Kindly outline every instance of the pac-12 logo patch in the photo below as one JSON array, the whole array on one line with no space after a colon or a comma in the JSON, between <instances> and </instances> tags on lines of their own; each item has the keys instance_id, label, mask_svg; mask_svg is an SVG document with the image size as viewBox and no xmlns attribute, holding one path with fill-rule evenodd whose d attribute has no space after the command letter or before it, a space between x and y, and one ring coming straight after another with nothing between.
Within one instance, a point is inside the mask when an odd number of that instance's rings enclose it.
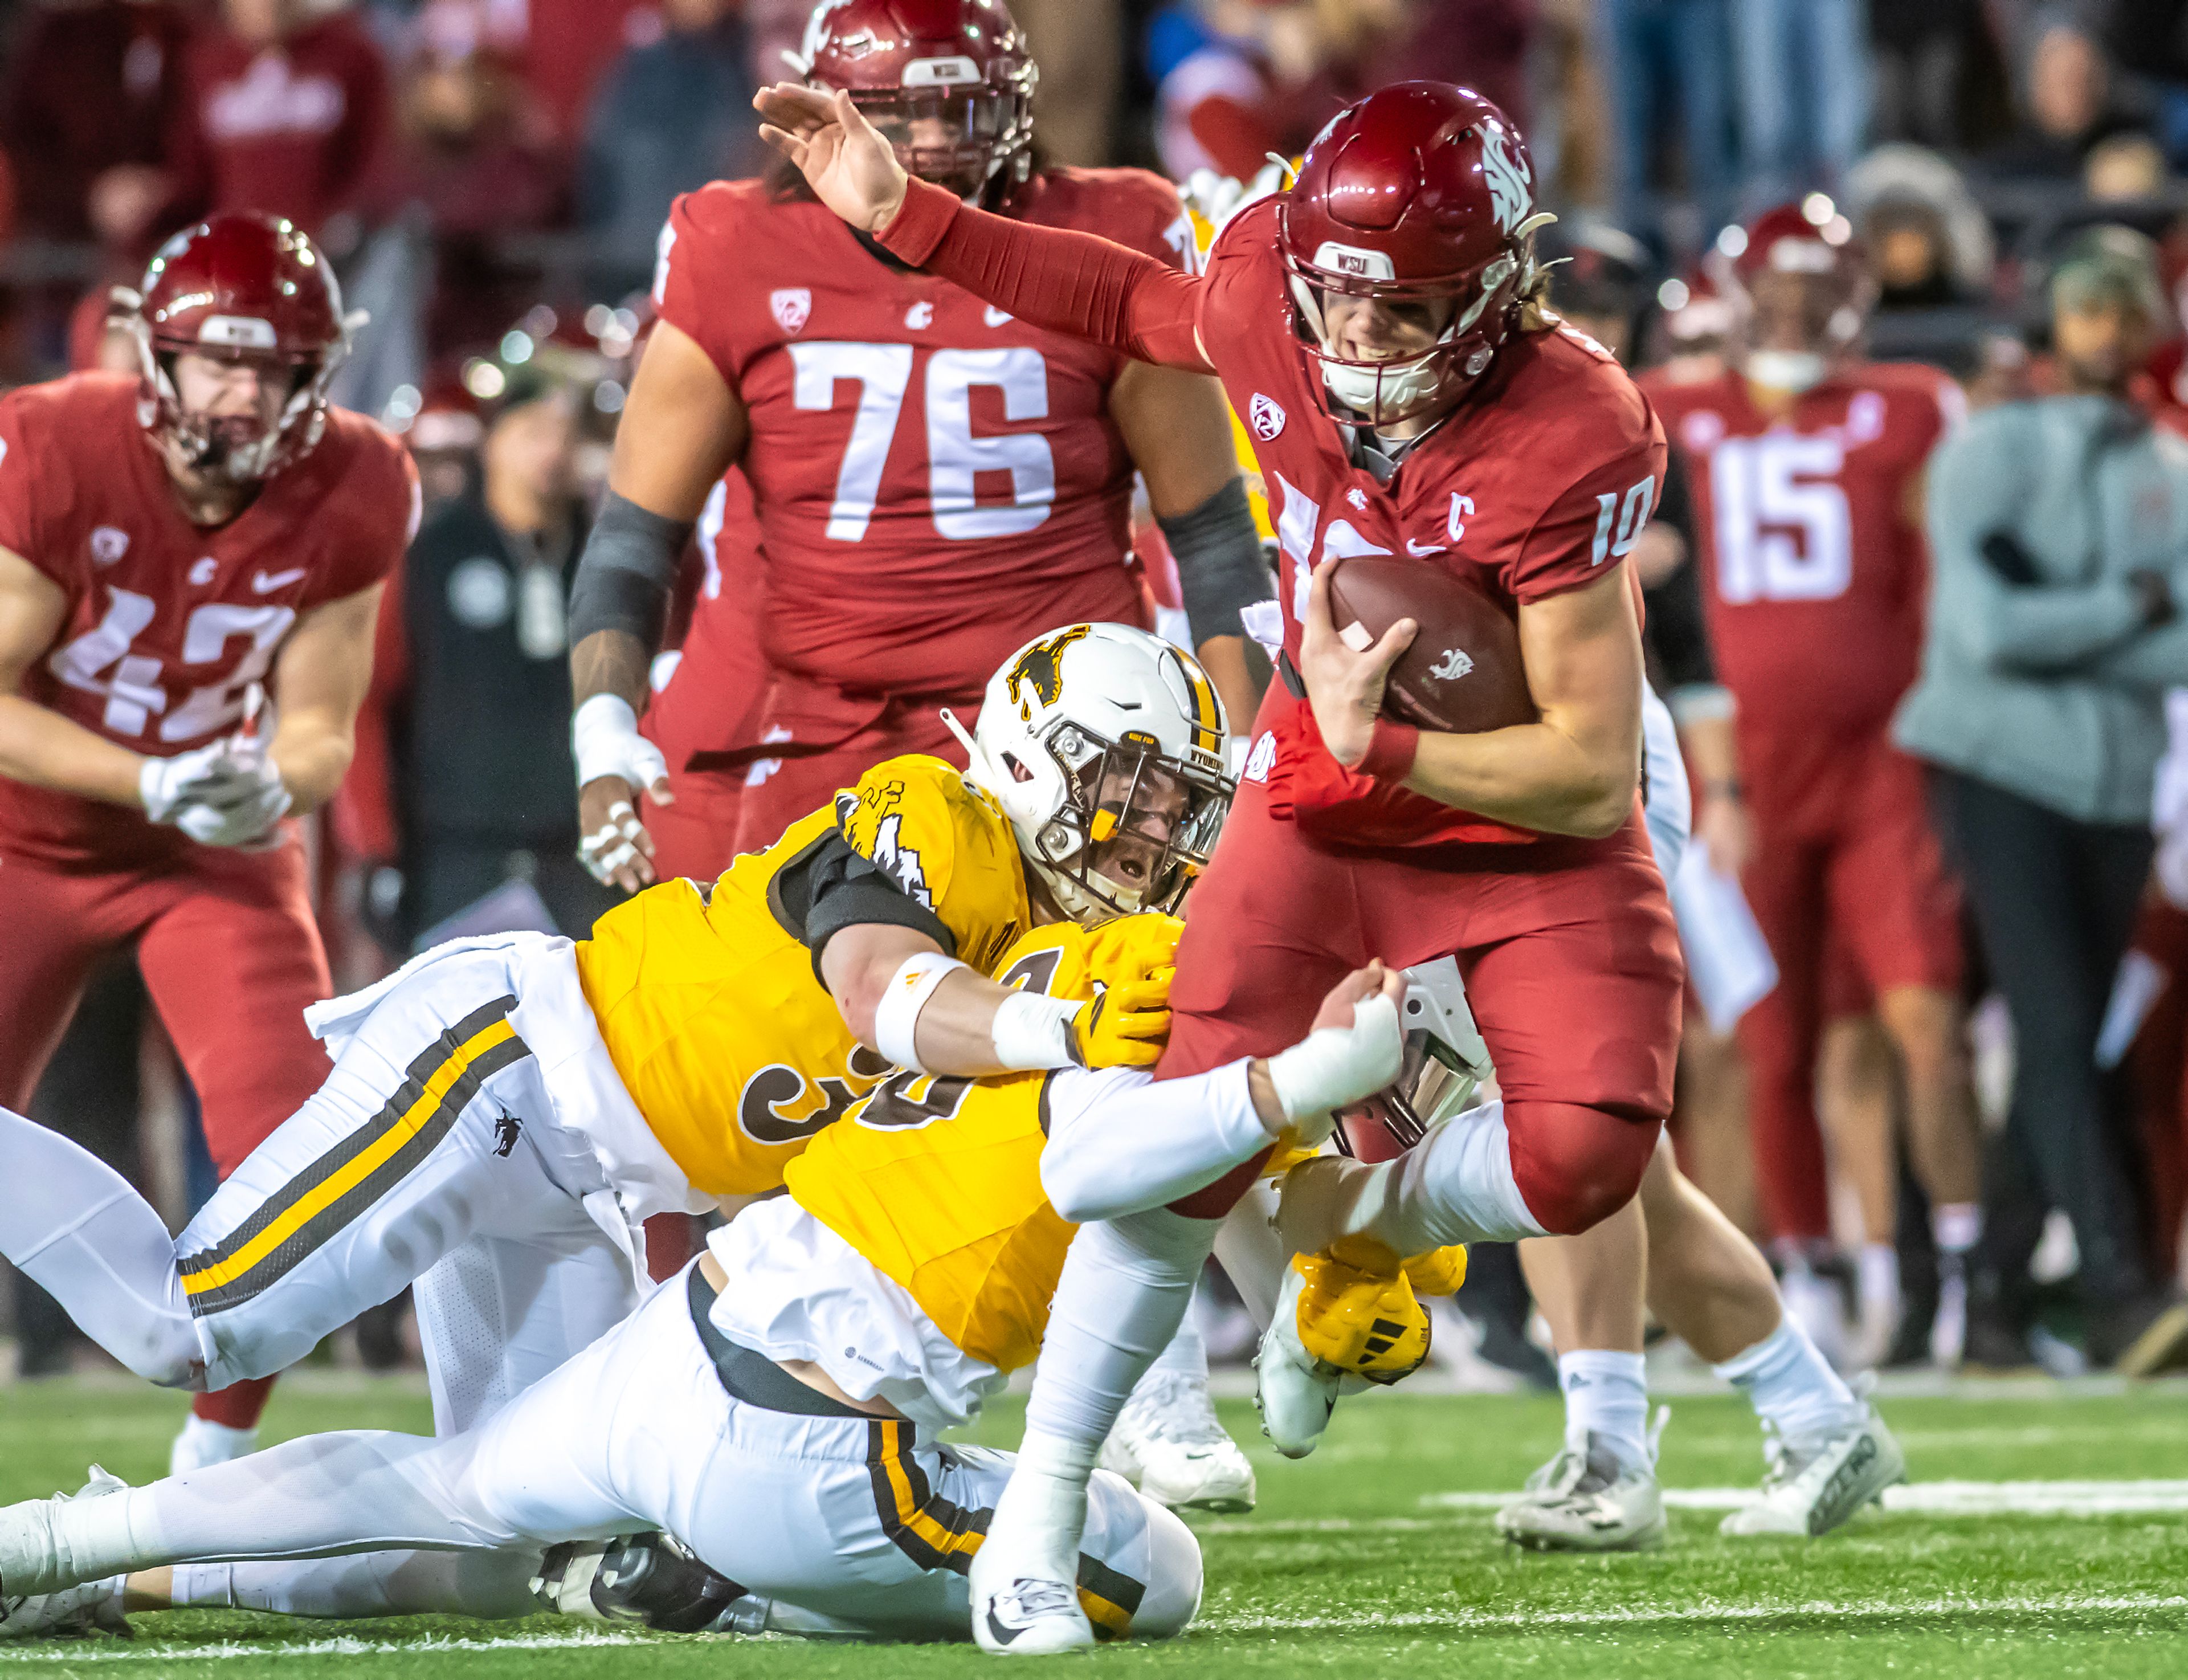
<instances>
[{"instance_id":1,"label":"pac-12 logo patch","mask_svg":"<svg viewBox=\"0 0 2188 1680\"><path fill-rule=\"evenodd\" d=\"M90 550L95 562L102 566L110 566L117 562L125 555L130 545L131 538L127 533L115 526L103 525L93 529L89 541Z\"/></svg>"},{"instance_id":2,"label":"pac-12 logo patch","mask_svg":"<svg viewBox=\"0 0 2188 1680\"><path fill-rule=\"evenodd\" d=\"M770 307L775 319L784 332L793 335L800 332L809 319L813 296L808 287L775 289L770 295Z\"/></svg>"},{"instance_id":3,"label":"pac-12 logo patch","mask_svg":"<svg viewBox=\"0 0 2188 1680\"><path fill-rule=\"evenodd\" d=\"M1265 394L1256 392L1250 401L1249 416L1249 426L1255 437L1264 442L1272 441L1284 428L1287 417L1280 405Z\"/></svg>"}]
</instances>

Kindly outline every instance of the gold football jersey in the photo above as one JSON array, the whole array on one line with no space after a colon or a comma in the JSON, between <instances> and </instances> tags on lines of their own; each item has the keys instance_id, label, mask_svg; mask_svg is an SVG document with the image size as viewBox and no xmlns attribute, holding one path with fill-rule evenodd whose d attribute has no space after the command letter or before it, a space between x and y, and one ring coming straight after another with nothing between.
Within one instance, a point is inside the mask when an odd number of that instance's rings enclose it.
<instances>
[{"instance_id":1,"label":"gold football jersey","mask_svg":"<svg viewBox=\"0 0 2188 1680\"><path fill-rule=\"evenodd\" d=\"M955 1346L1005 1373L1031 1363L1037 1353L1074 1226L1050 1206L1040 1175L1052 1072L1032 1072L979 1081L897 1074L857 1104L787 1170L791 1197L908 1293ZM997 979L1065 999L1091 999L1097 978L1088 967L1099 932L1063 922L1029 932L1007 954Z\"/></svg>"},{"instance_id":2,"label":"gold football jersey","mask_svg":"<svg viewBox=\"0 0 2188 1680\"><path fill-rule=\"evenodd\" d=\"M696 1190L715 1196L758 1193L781 1185L786 1165L888 1072L888 1063L854 1040L818 973L804 933L804 867L829 836L838 832L951 932L959 959L987 972L1029 920L1025 879L1012 831L1001 811L940 758L909 755L877 764L827 809L800 820L766 851L739 857L709 890L683 878L650 888L602 917L576 950L580 980L618 1074L653 1132Z\"/></svg>"}]
</instances>

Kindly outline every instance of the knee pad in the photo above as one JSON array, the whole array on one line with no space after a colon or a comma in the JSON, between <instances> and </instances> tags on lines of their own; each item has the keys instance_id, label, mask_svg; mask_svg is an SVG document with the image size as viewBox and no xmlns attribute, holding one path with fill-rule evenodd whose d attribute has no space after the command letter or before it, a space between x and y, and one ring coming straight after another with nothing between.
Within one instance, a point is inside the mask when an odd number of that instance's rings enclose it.
<instances>
[{"instance_id":1,"label":"knee pad","mask_svg":"<svg viewBox=\"0 0 2188 1680\"><path fill-rule=\"evenodd\" d=\"M1514 1182L1534 1217L1554 1235L1578 1235L1619 1209L1637 1192L1662 1129L1661 1119L1629 1119L1604 1109L1566 1103L1508 1102L1506 1108Z\"/></svg>"},{"instance_id":2,"label":"knee pad","mask_svg":"<svg viewBox=\"0 0 2188 1680\"><path fill-rule=\"evenodd\" d=\"M1148 1589L1131 1621L1131 1637L1136 1639L1161 1639L1175 1637L1189 1626L1198 1610L1204 1585L1203 1559L1198 1542L1187 1525L1171 1511L1142 1495L1148 1531Z\"/></svg>"}]
</instances>

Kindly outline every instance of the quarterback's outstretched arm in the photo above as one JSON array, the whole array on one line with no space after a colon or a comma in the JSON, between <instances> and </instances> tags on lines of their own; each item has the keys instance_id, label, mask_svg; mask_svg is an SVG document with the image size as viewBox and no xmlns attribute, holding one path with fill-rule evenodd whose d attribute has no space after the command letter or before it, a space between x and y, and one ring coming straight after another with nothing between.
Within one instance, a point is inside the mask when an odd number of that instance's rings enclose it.
<instances>
[{"instance_id":1,"label":"quarterback's outstretched arm","mask_svg":"<svg viewBox=\"0 0 2188 1680\"><path fill-rule=\"evenodd\" d=\"M799 167L821 202L902 260L948 280L1034 324L1097 342L1136 359L1202 373L1213 373L1197 335L1199 283L1163 262L1093 234L1024 223L968 208L946 190L908 176L890 147L843 93L832 95L795 83L779 83L754 95L763 138Z\"/></svg>"}]
</instances>

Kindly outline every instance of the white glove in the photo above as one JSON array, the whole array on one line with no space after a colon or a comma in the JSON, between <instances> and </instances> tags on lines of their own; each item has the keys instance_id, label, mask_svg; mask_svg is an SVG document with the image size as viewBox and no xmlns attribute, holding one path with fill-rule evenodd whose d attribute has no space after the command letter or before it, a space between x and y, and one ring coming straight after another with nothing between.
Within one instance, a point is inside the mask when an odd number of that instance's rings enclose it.
<instances>
[{"instance_id":1,"label":"white glove","mask_svg":"<svg viewBox=\"0 0 2188 1680\"><path fill-rule=\"evenodd\" d=\"M611 693L592 696L575 709L572 722L572 745L578 788L602 777L619 777L634 791L643 790L657 799L668 792L666 759L660 749L638 732L638 716L628 702Z\"/></svg>"},{"instance_id":2,"label":"white glove","mask_svg":"<svg viewBox=\"0 0 2188 1680\"><path fill-rule=\"evenodd\" d=\"M199 844L245 848L265 840L294 801L259 736L231 736L173 758L147 758L139 771L139 795L149 820L178 827Z\"/></svg>"},{"instance_id":3,"label":"white glove","mask_svg":"<svg viewBox=\"0 0 2188 1680\"><path fill-rule=\"evenodd\" d=\"M1290 1132L1305 1147L1317 1147L1331 1136L1336 1113L1380 1091L1397 1079L1403 1063L1404 1037L1396 1006L1379 993L1354 1005L1354 1019L1351 1027L1319 1029L1300 1043L1268 1058L1269 1074Z\"/></svg>"}]
</instances>

